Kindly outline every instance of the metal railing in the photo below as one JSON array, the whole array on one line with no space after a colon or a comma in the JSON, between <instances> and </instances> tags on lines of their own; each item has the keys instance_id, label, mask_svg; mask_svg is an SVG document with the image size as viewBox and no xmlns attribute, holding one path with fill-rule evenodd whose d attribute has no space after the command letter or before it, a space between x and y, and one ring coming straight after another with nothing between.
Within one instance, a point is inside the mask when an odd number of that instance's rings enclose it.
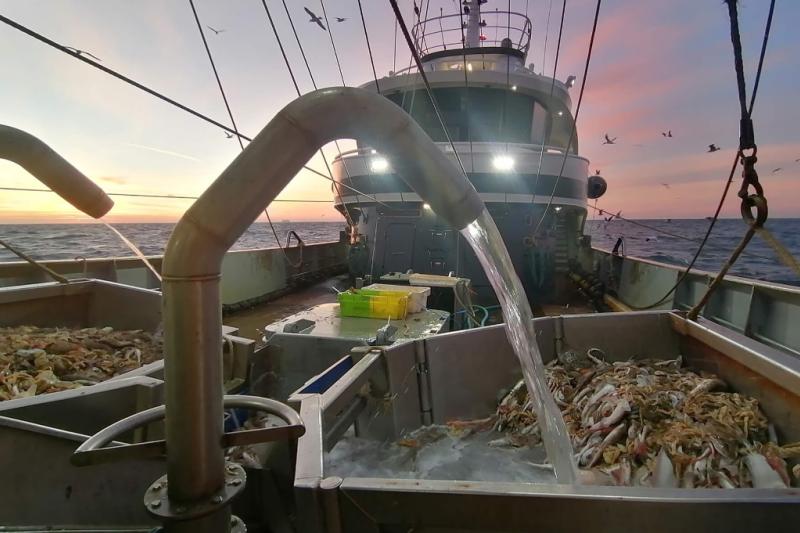
<instances>
[{"instance_id":1,"label":"metal railing","mask_svg":"<svg viewBox=\"0 0 800 533\"><path fill-rule=\"evenodd\" d=\"M479 43L481 48L494 47L509 47L526 55L529 49L532 30L531 20L526 15L517 12L496 10L481 13L480 36ZM465 39L467 34L467 15L457 13L428 18L415 24L412 31L417 52L422 57L435 52L457 49L461 49L466 47Z\"/></svg>"}]
</instances>

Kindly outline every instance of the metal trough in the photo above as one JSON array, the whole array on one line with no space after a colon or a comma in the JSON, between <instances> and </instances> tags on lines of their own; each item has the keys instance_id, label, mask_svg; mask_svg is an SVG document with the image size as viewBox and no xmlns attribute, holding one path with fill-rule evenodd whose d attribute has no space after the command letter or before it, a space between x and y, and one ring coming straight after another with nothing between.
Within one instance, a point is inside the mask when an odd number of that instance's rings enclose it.
<instances>
[{"instance_id":1,"label":"metal trough","mask_svg":"<svg viewBox=\"0 0 800 533\"><path fill-rule=\"evenodd\" d=\"M352 426L358 436L374 440L376 446L426 424L485 417L495 411L498 391L513 384L521 372L501 326L439 336L351 356L352 367L336 383L315 387L314 380L291 397L308 428L298 445L295 490L303 531L563 531L794 531L800 517L800 489L671 489L628 487L568 486L551 484L496 481L338 477L326 463L326 452L335 446L346 429ZM558 345L581 351L598 346L613 360L636 358L674 358L681 354L688 366L717 374L734 389L756 398L776 428L780 442L800 441L800 361L705 320L695 323L669 311L541 318L534 321L544 359L553 359Z\"/></svg>"}]
</instances>

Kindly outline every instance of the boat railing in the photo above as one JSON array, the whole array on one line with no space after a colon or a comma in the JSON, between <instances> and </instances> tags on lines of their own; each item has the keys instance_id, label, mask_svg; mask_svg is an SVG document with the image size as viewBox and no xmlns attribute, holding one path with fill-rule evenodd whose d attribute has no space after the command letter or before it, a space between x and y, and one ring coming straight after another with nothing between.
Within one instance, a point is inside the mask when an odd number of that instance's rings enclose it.
<instances>
[{"instance_id":1,"label":"boat railing","mask_svg":"<svg viewBox=\"0 0 800 533\"><path fill-rule=\"evenodd\" d=\"M480 48L510 48L527 55L530 45L532 26L530 19L524 14L512 11L495 10L481 13L478 44ZM430 54L443 51L471 48L467 46L467 20L470 15L460 13L444 14L419 21L413 28L412 32L417 52L423 58Z\"/></svg>"}]
</instances>

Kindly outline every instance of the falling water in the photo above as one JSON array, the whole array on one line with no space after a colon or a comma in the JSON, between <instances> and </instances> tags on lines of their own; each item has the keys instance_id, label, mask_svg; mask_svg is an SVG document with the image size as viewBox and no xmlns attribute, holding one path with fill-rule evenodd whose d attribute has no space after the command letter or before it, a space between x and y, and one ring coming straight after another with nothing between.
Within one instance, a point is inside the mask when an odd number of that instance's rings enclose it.
<instances>
[{"instance_id":1,"label":"falling water","mask_svg":"<svg viewBox=\"0 0 800 533\"><path fill-rule=\"evenodd\" d=\"M119 231L107 222L103 222L104 225L119 237L124 244L138 257L160 282L162 279L159 273L135 244L128 239Z\"/></svg>"},{"instance_id":2,"label":"falling water","mask_svg":"<svg viewBox=\"0 0 800 533\"><path fill-rule=\"evenodd\" d=\"M506 333L521 364L525 381L536 413L546 451L559 483L575 484L578 470L572 458L572 446L564 420L550 393L545 380L545 368L538 347L532 322L533 316L527 297L517 276L501 236L488 212L486 208L478 218L461 231L475 252L487 275L500 301L505 321Z\"/></svg>"}]
</instances>

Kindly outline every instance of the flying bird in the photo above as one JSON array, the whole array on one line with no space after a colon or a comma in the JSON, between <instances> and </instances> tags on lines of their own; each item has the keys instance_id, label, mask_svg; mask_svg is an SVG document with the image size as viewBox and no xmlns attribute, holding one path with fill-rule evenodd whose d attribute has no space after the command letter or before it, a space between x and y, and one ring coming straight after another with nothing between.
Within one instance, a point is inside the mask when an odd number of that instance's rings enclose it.
<instances>
[{"instance_id":1,"label":"flying bird","mask_svg":"<svg viewBox=\"0 0 800 533\"><path fill-rule=\"evenodd\" d=\"M339 17L335 17L337 22L341 23L349 19L345 18Z\"/></svg>"},{"instance_id":2,"label":"flying bird","mask_svg":"<svg viewBox=\"0 0 800 533\"><path fill-rule=\"evenodd\" d=\"M214 32L217 35L226 31L225 29L220 29L218 30L212 27L207 25L207 28Z\"/></svg>"},{"instance_id":3,"label":"flying bird","mask_svg":"<svg viewBox=\"0 0 800 533\"><path fill-rule=\"evenodd\" d=\"M304 9L310 17L309 22L316 23L319 27L325 31L327 31L325 26L323 25L322 20L322 19L313 12L306 7L304 7Z\"/></svg>"},{"instance_id":4,"label":"flying bird","mask_svg":"<svg viewBox=\"0 0 800 533\"><path fill-rule=\"evenodd\" d=\"M596 169L595 173L596 175L600 175L600 170L598 169Z\"/></svg>"},{"instance_id":5,"label":"flying bird","mask_svg":"<svg viewBox=\"0 0 800 533\"><path fill-rule=\"evenodd\" d=\"M667 189L670 189L670 185L666 183L661 183L661 185Z\"/></svg>"},{"instance_id":6,"label":"flying bird","mask_svg":"<svg viewBox=\"0 0 800 533\"><path fill-rule=\"evenodd\" d=\"M229 139L234 137L234 135L226 131L224 132L226 137L227 138Z\"/></svg>"},{"instance_id":7,"label":"flying bird","mask_svg":"<svg viewBox=\"0 0 800 533\"><path fill-rule=\"evenodd\" d=\"M776 173L782 170L782 167L778 167L774 169L773 168L772 173Z\"/></svg>"},{"instance_id":8,"label":"flying bird","mask_svg":"<svg viewBox=\"0 0 800 533\"><path fill-rule=\"evenodd\" d=\"M605 139L604 142L601 144L615 144L617 137L612 138L611 139L607 133L603 135Z\"/></svg>"},{"instance_id":9,"label":"flying bird","mask_svg":"<svg viewBox=\"0 0 800 533\"><path fill-rule=\"evenodd\" d=\"M795 162L800 162L800 158L796 159L795 158Z\"/></svg>"},{"instance_id":10,"label":"flying bird","mask_svg":"<svg viewBox=\"0 0 800 533\"><path fill-rule=\"evenodd\" d=\"M73 47L67 47L65 46L66 49L72 51L78 55L84 55L84 54L91 57L98 61L102 61L100 58L86 51L81 50Z\"/></svg>"},{"instance_id":11,"label":"flying bird","mask_svg":"<svg viewBox=\"0 0 800 533\"><path fill-rule=\"evenodd\" d=\"M708 147L709 148L707 152L708 153L719 151L722 148L717 147L716 144L711 143Z\"/></svg>"},{"instance_id":12,"label":"flying bird","mask_svg":"<svg viewBox=\"0 0 800 533\"><path fill-rule=\"evenodd\" d=\"M414 3L414 7L413 7L415 15L419 18L420 16L420 12L419 8L416 3L415 1Z\"/></svg>"},{"instance_id":13,"label":"flying bird","mask_svg":"<svg viewBox=\"0 0 800 533\"><path fill-rule=\"evenodd\" d=\"M670 138L674 137L673 136L670 129L668 132L662 132L662 136Z\"/></svg>"}]
</instances>

